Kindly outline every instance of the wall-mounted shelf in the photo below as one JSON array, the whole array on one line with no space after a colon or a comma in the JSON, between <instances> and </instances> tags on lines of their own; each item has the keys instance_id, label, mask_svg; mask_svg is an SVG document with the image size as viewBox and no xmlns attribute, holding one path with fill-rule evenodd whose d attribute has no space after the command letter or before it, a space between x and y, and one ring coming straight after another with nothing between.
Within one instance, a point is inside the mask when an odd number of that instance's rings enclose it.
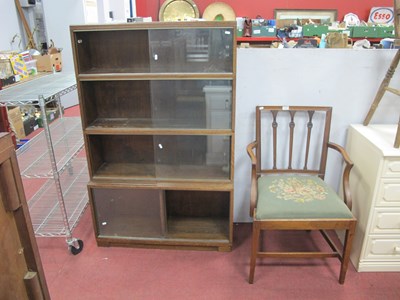
<instances>
[{"instance_id":1,"label":"wall-mounted shelf","mask_svg":"<svg viewBox=\"0 0 400 300\"><path fill-rule=\"evenodd\" d=\"M267 46L275 42L281 42L280 38L274 37L237 37L236 41L239 46L242 43L247 43L251 45L267 45ZM371 44L378 44L383 39L379 38L367 38L368 42L369 40ZM363 40L365 38L349 38L354 42L359 40ZM297 42L298 38L290 38L287 40L293 40Z\"/></svg>"}]
</instances>

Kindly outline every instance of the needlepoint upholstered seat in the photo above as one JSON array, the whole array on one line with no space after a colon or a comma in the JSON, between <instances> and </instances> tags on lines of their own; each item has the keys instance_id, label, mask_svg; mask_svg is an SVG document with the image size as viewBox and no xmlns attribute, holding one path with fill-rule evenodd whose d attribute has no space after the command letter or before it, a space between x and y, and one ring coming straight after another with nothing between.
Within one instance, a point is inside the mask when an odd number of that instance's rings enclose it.
<instances>
[{"instance_id":1,"label":"needlepoint upholstered seat","mask_svg":"<svg viewBox=\"0 0 400 300\"><path fill-rule=\"evenodd\" d=\"M339 145L329 142L329 137L332 111L332 107L304 107L256 106L256 140L246 147L252 163L250 214L253 218L253 231L249 281L253 284L256 262L256 258L267 257L290 258L316 258L337 257L341 262L339 281L343 285L347 270L356 221L351 212L351 195L349 189L349 174L353 165L345 150ZM320 231L332 251L315 251L301 252L291 249L283 251L266 251L262 249L262 234L263 230L303 230L307 231L316 230ZM343 199L324 181L327 162L328 147L337 151L340 166L344 161L344 168L339 167L341 174L336 174L342 181ZM343 247L335 235L337 231L345 231Z\"/></svg>"}]
</instances>

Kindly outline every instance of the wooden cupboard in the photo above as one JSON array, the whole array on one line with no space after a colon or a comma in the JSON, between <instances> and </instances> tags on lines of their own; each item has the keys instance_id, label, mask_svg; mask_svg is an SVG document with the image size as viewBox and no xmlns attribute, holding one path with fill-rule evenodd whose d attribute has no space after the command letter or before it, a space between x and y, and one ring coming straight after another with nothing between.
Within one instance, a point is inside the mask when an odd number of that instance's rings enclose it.
<instances>
[{"instance_id":1,"label":"wooden cupboard","mask_svg":"<svg viewBox=\"0 0 400 300\"><path fill-rule=\"evenodd\" d=\"M2 274L0 276L0 299L30 299L37 300L50 298L34 234L20 174L16 155L13 142L10 134L0 133L0 245L0 269Z\"/></svg>"},{"instance_id":2,"label":"wooden cupboard","mask_svg":"<svg viewBox=\"0 0 400 300\"><path fill-rule=\"evenodd\" d=\"M97 243L101 246L129 246L166 248L232 250L233 192L234 167L233 163L236 68L235 22L153 22L147 23L70 26L84 135L90 176L88 188Z\"/></svg>"}]
</instances>

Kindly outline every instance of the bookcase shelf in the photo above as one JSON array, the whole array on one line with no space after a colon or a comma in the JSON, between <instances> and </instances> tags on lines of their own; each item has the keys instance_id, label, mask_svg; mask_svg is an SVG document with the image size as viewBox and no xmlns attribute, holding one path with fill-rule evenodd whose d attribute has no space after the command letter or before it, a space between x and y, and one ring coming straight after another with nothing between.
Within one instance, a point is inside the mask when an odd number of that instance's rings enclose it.
<instances>
[{"instance_id":1,"label":"bookcase shelf","mask_svg":"<svg viewBox=\"0 0 400 300\"><path fill-rule=\"evenodd\" d=\"M88 188L97 242L99 246L126 246L214 250L229 251L232 246L233 190L233 164L236 64L235 22L153 22L146 24L116 24L71 26L71 33L84 136L90 177Z\"/></svg>"}]
</instances>

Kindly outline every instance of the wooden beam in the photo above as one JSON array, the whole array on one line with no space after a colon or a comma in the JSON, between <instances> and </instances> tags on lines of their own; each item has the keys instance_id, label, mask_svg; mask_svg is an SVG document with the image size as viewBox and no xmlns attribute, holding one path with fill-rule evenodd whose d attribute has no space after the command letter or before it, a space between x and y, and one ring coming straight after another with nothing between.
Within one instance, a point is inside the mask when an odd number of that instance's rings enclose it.
<instances>
[{"instance_id":1,"label":"wooden beam","mask_svg":"<svg viewBox=\"0 0 400 300\"><path fill-rule=\"evenodd\" d=\"M395 36L396 38L400 38L400 24L399 20L400 16L400 0L394 0L394 16L395 32Z\"/></svg>"},{"instance_id":2,"label":"wooden beam","mask_svg":"<svg viewBox=\"0 0 400 300\"><path fill-rule=\"evenodd\" d=\"M27 48L30 49L37 49L34 41L33 36L28 23L25 17L24 13L20 4L19 0L15 0L15 4L17 8L18 12L23 24L26 34L28 38L28 43Z\"/></svg>"},{"instance_id":3,"label":"wooden beam","mask_svg":"<svg viewBox=\"0 0 400 300\"><path fill-rule=\"evenodd\" d=\"M389 84L398 66L400 58L400 47L396 53L395 57L393 59L384 79L382 81L374 100L371 106L363 123L364 126L368 125L374 113L382 98L386 91L390 92L399 96L400 96L400 91L396 89L389 87ZM394 0L394 14L395 40L395 44L398 43L400 36L400 0ZM394 145L395 149L400 147L400 118L399 121L396 135Z\"/></svg>"}]
</instances>

